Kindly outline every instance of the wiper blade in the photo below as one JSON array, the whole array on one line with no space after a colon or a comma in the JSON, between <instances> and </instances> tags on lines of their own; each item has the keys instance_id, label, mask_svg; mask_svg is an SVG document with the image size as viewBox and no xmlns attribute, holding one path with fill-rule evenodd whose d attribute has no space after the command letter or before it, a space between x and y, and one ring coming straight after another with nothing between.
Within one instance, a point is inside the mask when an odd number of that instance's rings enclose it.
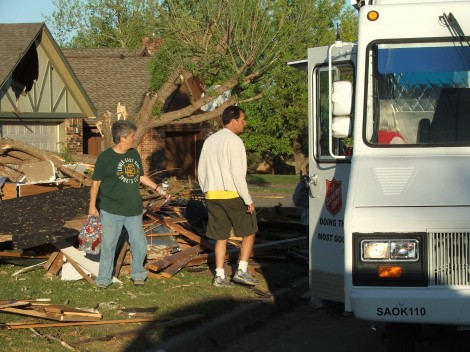
<instances>
[{"instance_id":1,"label":"wiper blade","mask_svg":"<svg viewBox=\"0 0 470 352\"><path fill-rule=\"evenodd\" d=\"M454 15L450 12L448 15L444 13L441 17L440 15L440 21L444 23L448 28L454 38L458 38L459 42L465 42L469 45L469 42L465 40L465 34L462 29Z\"/></svg>"}]
</instances>

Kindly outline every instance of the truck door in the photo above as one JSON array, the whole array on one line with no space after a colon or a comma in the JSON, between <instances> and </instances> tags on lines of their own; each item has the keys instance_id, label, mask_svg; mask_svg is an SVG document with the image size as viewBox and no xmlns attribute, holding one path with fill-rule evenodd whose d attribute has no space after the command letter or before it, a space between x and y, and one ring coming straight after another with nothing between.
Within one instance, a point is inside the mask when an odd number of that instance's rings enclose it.
<instances>
[{"instance_id":1,"label":"truck door","mask_svg":"<svg viewBox=\"0 0 470 352\"><path fill-rule=\"evenodd\" d=\"M309 236L310 254L310 285L312 297L326 299L340 302L344 302L344 217L350 170L354 149L348 145L352 140L351 131L348 138L336 138L332 128L333 123L332 104L332 82L339 81L349 81L353 87L354 73L355 46L351 45L332 47L329 60L328 47L309 49L308 62L309 86L309 154L310 198ZM353 122L353 116L349 115L350 125L352 130Z\"/></svg>"}]
</instances>

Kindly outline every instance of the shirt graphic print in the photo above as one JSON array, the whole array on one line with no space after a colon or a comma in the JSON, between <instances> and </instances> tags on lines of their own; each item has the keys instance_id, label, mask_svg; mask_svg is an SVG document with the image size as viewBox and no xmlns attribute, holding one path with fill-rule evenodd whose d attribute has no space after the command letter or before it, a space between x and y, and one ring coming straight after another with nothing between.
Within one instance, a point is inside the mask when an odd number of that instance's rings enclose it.
<instances>
[{"instance_id":1,"label":"shirt graphic print","mask_svg":"<svg viewBox=\"0 0 470 352\"><path fill-rule=\"evenodd\" d=\"M117 175L120 181L128 184L132 184L140 182L140 172L139 165L138 161L131 158L125 158L118 163L117 168Z\"/></svg>"}]
</instances>

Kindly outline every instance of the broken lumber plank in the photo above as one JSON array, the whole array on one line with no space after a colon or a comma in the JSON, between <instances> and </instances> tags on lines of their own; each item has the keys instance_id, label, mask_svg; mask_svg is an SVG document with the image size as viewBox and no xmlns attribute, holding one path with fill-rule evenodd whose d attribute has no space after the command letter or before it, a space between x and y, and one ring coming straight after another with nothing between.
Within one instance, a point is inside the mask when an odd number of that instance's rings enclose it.
<instances>
[{"instance_id":1,"label":"broken lumber plank","mask_svg":"<svg viewBox=\"0 0 470 352\"><path fill-rule=\"evenodd\" d=\"M58 254L55 258L51 265L50 265L48 270L45 275L45 277L53 277L57 276L61 269L63 264L64 264L64 256L62 252L58 252Z\"/></svg>"},{"instance_id":2,"label":"broken lumber plank","mask_svg":"<svg viewBox=\"0 0 470 352\"><path fill-rule=\"evenodd\" d=\"M157 273L155 273L150 271L147 273L147 277L153 279L161 279L163 278L161 274Z\"/></svg>"},{"instance_id":3,"label":"broken lumber plank","mask_svg":"<svg viewBox=\"0 0 470 352\"><path fill-rule=\"evenodd\" d=\"M298 237L284 240L265 242L267 243L255 244L253 247L253 251L249 257L255 257L265 251L274 249L287 248L298 245L307 244L308 238L304 236ZM194 258L194 259L187 263L188 266L193 265L199 265L204 263L211 262L215 261L215 252L200 254ZM237 259L241 248L236 247L234 248L227 249L226 254L226 259Z\"/></svg>"},{"instance_id":4,"label":"broken lumber plank","mask_svg":"<svg viewBox=\"0 0 470 352\"><path fill-rule=\"evenodd\" d=\"M165 226L166 226L175 231L186 237L199 244L201 244L207 248L214 250L215 246L213 242L206 240L202 238L194 232L190 231L178 224L171 223L165 221Z\"/></svg>"},{"instance_id":5,"label":"broken lumber plank","mask_svg":"<svg viewBox=\"0 0 470 352\"><path fill-rule=\"evenodd\" d=\"M26 323L28 324L20 323L0 323L0 327L5 327L8 329L42 328L57 327L76 326L95 325L118 324L124 324L139 323L146 322L155 323L162 327L169 326L172 325L165 325L166 323L171 324L175 324L175 319L165 318L139 318L135 319L108 320L94 321L83 321L55 323ZM179 318L178 324L184 321L188 321L200 318L204 316L200 314L194 314L187 317Z\"/></svg>"},{"instance_id":6,"label":"broken lumber plank","mask_svg":"<svg viewBox=\"0 0 470 352\"><path fill-rule=\"evenodd\" d=\"M25 272L29 271L39 266L43 266L46 262L45 260L44 262L42 262L26 267L16 271L10 275L13 277Z\"/></svg>"},{"instance_id":7,"label":"broken lumber plank","mask_svg":"<svg viewBox=\"0 0 470 352\"><path fill-rule=\"evenodd\" d=\"M171 265L168 267L161 273L164 278L170 278L173 276L180 270L200 252L195 252L191 254L189 254L185 257L175 262Z\"/></svg>"},{"instance_id":8,"label":"broken lumber plank","mask_svg":"<svg viewBox=\"0 0 470 352\"><path fill-rule=\"evenodd\" d=\"M0 311L4 312L21 315L29 316L44 319L59 321L79 321L79 322L100 320L100 318L93 316L85 316L87 317L79 316L67 316L60 314L33 309L30 307L26 307L26 309L22 309L11 307L9 308L4 308Z\"/></svg>"},{"instance_id":9,"label":"broken lumber plank","mask_svg":"<svg viewBox=\"0 0 470 352\"><path fill-rule=\"evenodd\" d=\"M148 210L147 214L150 218L161 221L165 226L190 239L195 242L204 246L210 249L214 250L215 244L211 241L205 240L195 233L185 228L178 224L172 223L162 216Z\"/></svg>"},{"instance_id":10,"label":"broken lumber plank","mask_svg":"<svg viewBox=\"0 0 470 352\"><path fill-rule=\"evenodd\" d=\"M71 258L85 270L92 274L95 278L98 274L99 268L99 262L86 258L86 253L77 249L65 241L61 241L53 244L64 254L66 254ZM113 283L122 283L120 280L113 276Z\"/></svg>"},{"instance_id":11,"label":"broken lumber plank","mask_svg":"<svg viewBox=\"0 0 470 352\"><path fill-rule=\"evenodd\" d=\"M125 241L124 244L123 244L118 257L116 263L114 270L114 276L117 277L118 277L121 269L127 252L129 248L129 244L128 241Z\"/></svg>"},{"instance_id":12,"label":"broken lumber plank","mask_svg":"<svg viewBox=\"0 0 470 352\"><path fill-rule=\"evenodd\" d=\"M164 232L162 233L155 233L147 234L146 237L161 237L174 236L178 234L175 232Z\"/></svg>"},{"instance_id":13,"label":"broken lumber plank","mask_svg":"<svg viewBox=\"0 0 470 352\"><path fill-rule=\"evenodd\" d=\"M11 307L26 306L30 304L29 302L23 301L19 301L12 299L13 300L5 301L0 301L0 309Z\"/></svg>"},{"instance_id":14,"label":"broken lumber plank","mask_svg":"<svg viewBox=\"0 0 470 352\"><path fill-rule=\"evenodd\" d=\"M13 235L0 235L0 242L5 242L12 241Z\"/></svg>"},{"instance_id":15,"label":"broken lumber plank","mask_svg":"<svg viewBox=\"0 0 470 352\"><path fill-rule=\"evenodd\" d=\"M48 261L44 264L44 268L47 272L55 260L58 255L59 255L60 251L57 251L57 250L50 254Z\"/></svg>"},{"instance_id":16,"label":"broken lumber plank","mask_svg":"<svg viewBox=\"0 0 470 352\"><path fill-rule=\"evenodd\" d=\"M79 316L85 316L99 318L101 319L102 317L101 313L100 313L95 310L82 309L76 308L61 304L42 303L38 302L30 302L31 306L35 307L35 309L42 310L48 312L67 315L72 316L72 315Z\"/></svg>"},{"instance_id":17,"label":"broken lumber plank","mask_svg":"<svg viewBox=\"0 0 470 352\"><path fill-rule=\"evenodd\" d=\"M90 273L90 275L86 273L78 263L70 256L64 253L63 254L67 260L82 277L91 284L94 285L96 276Z\"/></svg>"},{"instance_id":18,"label":"broken lumber plank","mask_svg":"<svg viewBox=\"0 0 470 352\"><path fill-rule=\"evenodd\" d=\"M165 221L172 223L182 223L187 222L187 219L180 217L176 218L165 218Z\"/></svg>"},{"instance_id":19,"label":"broken lumber plank","mask_svg":"<svg viewBox=\"0 0 470 352\"><path fill-rule=\"evenodd\" d=\"M200 245L196 245L192 247L184 250L183 250L165 258L152 262L148 263L147 266L150 270L157 271L158 271L167 267L178 261L178 260L186 258L195 254L197 255L201 250L202 252L202 248Z\"/></svg>"}]
</instances>

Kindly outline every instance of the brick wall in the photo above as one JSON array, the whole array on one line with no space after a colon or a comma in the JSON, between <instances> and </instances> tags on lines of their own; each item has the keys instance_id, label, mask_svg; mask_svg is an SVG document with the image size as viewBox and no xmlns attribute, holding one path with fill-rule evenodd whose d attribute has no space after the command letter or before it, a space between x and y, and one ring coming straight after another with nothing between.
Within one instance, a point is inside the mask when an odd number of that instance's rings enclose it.
<instances>
[{"instance_id":1,"label":"brick wall","mask_svg":"<svg viewBox=\"0 0 470 352\"><path fill-rule=\"evenodd\" d=\"M76 154L83 154L83 119L74 118L72 119L65 119L65 146L71 153Z\"/></svg>"},{"instance_id":2,"label":"brick wall","mask_svg":"<svg viewBox=\"0 0 470 352\"><path fill-rule=\"evenodd\" d=\"M163 170L165 167L165 148L164 131L159 130L155 128L148 131L143 138L140 145L139 151L141 156L145 174L150 174L158 170Z\"/></svg>"}]
</instances>

